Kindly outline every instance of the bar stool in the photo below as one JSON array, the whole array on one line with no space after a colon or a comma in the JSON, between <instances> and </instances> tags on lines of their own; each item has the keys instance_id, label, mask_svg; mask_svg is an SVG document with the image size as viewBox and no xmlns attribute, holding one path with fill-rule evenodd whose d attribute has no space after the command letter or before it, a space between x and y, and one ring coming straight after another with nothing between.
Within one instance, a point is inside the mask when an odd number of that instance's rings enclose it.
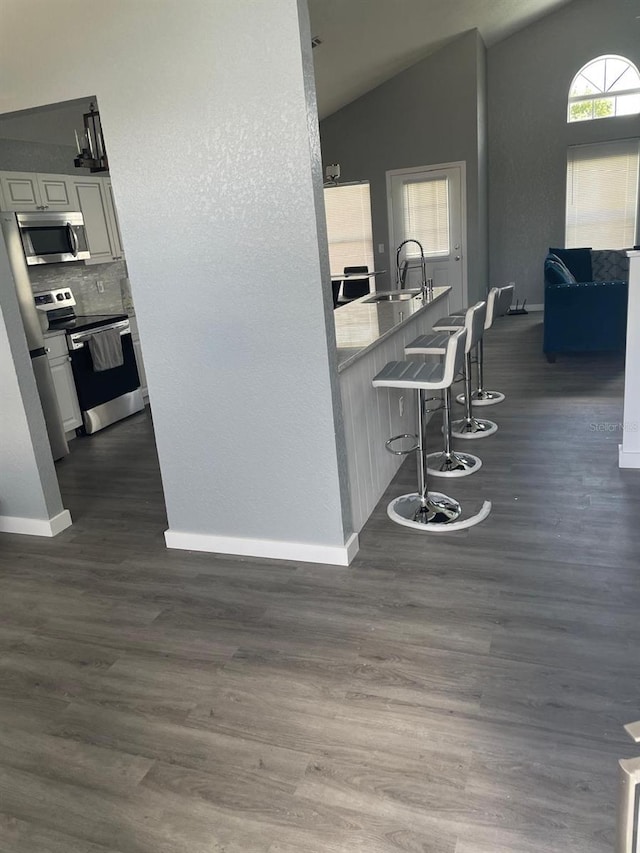
<instances>
[{"instance_id":1,"label":"bar stool","mask_svg":"<svg viewBox=\"0 0 640 853\"><path fill-rule=\"evenodd\" d=\"M467 336L465 346L464 378L465 384L465 417L450 424L452 435L458 438L473 439L488 437L497 431L498 427L496 423L489 420L475 418L473 414L472 389L472 368L471 353L482 337L486 315L486 302L482 301L467 309L465 316L453 315L442 319L433 325L434 331L445 331L454 332L463 325L467 330Z\"/></svg>"},{"instance_id":2,"label":"bar stool","mask_svg":"<svg viewBox=\"0 0 640 853\"><path fill-rule=\"evenodd\" d=\"M428 491L425 432L425 392L450 388L454 377L462 364L467 333L465 329L461 329L448 337L443 360L436 362L389 362L372 380L373 386L409 390L415 390L417 395L417 435L400 435L389 439L385 444L386 449L397 455L404 455L415 451L417 455L418 481L418 492L398 497L391 501L387 509L388 516L398 524L429 532L437 532L464 529L472 526L487 518L491 509L491 502L485 501L477 514L469 518L458 520L462 512L459 502L443 493ZM393 450L392 443L408 438L415 439L417 444L406 450Z\"/></svg>"},{"instance_id":3,"label":"bar stool","mask_svg":"<svg viewBox=\"0 0 640 853\"><path fill-rule=\"evenodd\" d=\"M487 315L484 328L485 332L491 328L495 319L505 314L511 304L514 288L513 284L502 288L491 288L487 298ZM483 386L483 336L479 341L477 347L478 381L478 388L472 392L473 405L481 406L494 405L504 400L505 396L502 392L485 390ZM465 404L465 394L461 394L456 397L457 402Z\"/></svg>"},{"instance_id":4,"label":"bar stool","mask_svg":"<svg viewBox=\"0 0 640 853\"><path fill-rule=\"evenodd\" d=\"M444 449L427 455L427 467L428 473L437 476L460 477L469 475L479 470L482 465L480 458L471 454L452 451L451 412L451 385L443 389L443 423ZM418 355L428 356L433 355L444 356L450 336L449 332L440 332L420 336L406 346L404 352L407 357Z\"/></svg>"}]
</instances>

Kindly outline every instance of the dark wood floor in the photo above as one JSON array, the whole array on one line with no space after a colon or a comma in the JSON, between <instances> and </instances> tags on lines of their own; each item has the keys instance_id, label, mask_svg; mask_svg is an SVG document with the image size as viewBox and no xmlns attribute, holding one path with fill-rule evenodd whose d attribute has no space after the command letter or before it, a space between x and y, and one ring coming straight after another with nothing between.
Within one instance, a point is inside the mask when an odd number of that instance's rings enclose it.
<instances>
[{"instance_id":1,"label":"dark wood floor","mask_svg":"<svg viewBox=\"0 0 640 853\"><path fill-rule=\"evenodd\" d=\"M473 504L486 496L494 502L490 519L471 531L434 538L395 526L385 516L387 497L413 489L413 475L408 462L361 535L361 551L350 569L165 551L163 543L165 520L149 420L143 415L75 444L73 456L59 466L61 486L75 525L53 541L0 535L0 843L2 853L463 853L611 853L613 839L618 758L635 754L620 725L640 717L640 474L617 469L622 383L621 359L608 356L563 358L549 366L540 355L541 315L501 320L487 341L488 384L508 393L505 403L485 411L500 422L498 435L472 445L485 464L477 476L437 485Z\"/></svg>"}]
</instances>

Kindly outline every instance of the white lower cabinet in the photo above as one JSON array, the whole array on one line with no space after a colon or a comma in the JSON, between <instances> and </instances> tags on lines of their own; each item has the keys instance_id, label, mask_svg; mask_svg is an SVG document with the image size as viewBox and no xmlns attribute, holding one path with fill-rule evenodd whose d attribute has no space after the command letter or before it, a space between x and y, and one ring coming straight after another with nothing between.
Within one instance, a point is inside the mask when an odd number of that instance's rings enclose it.
<instances>
[{"instance_id":1,"label":"white lower cabinet","mask_svg":"<svg viewBox=\"0 0 640 853\"><path fill-rule=\"evenodd\" d=\"M62 420L65 432L72 432L83 424L76 391L70 357L68 353L65 334L48 337L45 342L48 352L49 364Z\"/></svg>"},{"instance_id":2,"label":"white lower cabinet","mask_svg":"<svg viewBox=\"0 0 640 853\"><path fill-rule=\"evenodd\" d=\"M74 430L82 425L82 420L69 357L49 362L65 432Z\"/></svg>"},{"instance_id":3,"label":"white lower cabinet","mask_svg":"<svg viewBox=\"0 0 640 853\"><path fill-rule=\"evenodd\" d=\"M129 319L133 345L140 382L140 386L145 402L148 402L148 392L146 378L146 374L143 361L140 341L137 323L135 316L130 316Z\"/></svg>"},{"instance_id":4,"label":"white lower cabinet","mask_svg":"<svg viewBox=\"0 0 640 853\"><path fill-rule=\"evenodd\" d=\"M107 208L108 220L110 226L113 245L114 247L114 255L113 260L122 260L124 257L124 252L122 246L122 241L112 185L110 178L103 178L103 187L105 194Z\"/></svg>"}]
</instances>

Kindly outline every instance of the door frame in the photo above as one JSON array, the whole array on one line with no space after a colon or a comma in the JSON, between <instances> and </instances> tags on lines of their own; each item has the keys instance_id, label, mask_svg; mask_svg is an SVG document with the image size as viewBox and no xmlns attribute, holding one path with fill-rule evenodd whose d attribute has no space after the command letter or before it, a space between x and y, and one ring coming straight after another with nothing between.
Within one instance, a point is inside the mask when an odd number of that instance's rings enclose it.
<instances>
[{"instance_id":1,"label":"door frame","mask_svg":"<svg viewBox=\"0 0 640 853\"><path fill-rule=\"evenodd\" d=\"M454 161L449 163L435 164L426 166L410 167L386 171L386 183L389 247L390 253L389 264L392 268L394 261L393 254L397 245L394 241L394 226L391 181L393 177L445 170L456 167L460 169L460 204L462 255L461 261L462 265L462 290L463 306L468 305L468 277L467 254L467 203L466 180L466 161ZM391 289L395 288L395 266L390 270L391 282Z\"/></svg>"}]
</instances>

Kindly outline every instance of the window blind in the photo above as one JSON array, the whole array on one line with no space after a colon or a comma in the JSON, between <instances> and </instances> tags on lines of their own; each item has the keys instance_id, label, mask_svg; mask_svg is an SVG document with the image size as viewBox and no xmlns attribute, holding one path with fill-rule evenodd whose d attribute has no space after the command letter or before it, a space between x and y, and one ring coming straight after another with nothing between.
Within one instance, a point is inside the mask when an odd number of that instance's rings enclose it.
<instances>
[{"instance_id":1,"label":"window blind","mask_svg":"<svg viewBox=\"0 0 640 853\"><path fill-rule=\"evenodd\" d=\"M450 250L448 177L438 177L419 181L406 182L403 186L403 205L404 239L416 239L423 245L425 256L446 255ZM420 255L417 247L409 245L407 254L411 257Z\"/></svg>"},{"instance_id":2,"label":"window blind","mask_svg":"<svg viewBox=\"0 0 640 853\"><path fill-rule=\"evenodd\" d=\"M635 245L638 213L638 167L640 144L638 138L593 144L569 147L567 158L567 185L565 246L569 248L590 246L595 249L620 249Z\"/></svg>"},{"instance_id":3,"label":"window blind","mask_svg":"<svg viewBox=\"0 0 640 853\"><path fill-rule=\"evenodd\" d=\"M357 183L324 188L324 193L331 275L342 274L345 266L357 266L366 265L371 272L374 268L373 245L371 215L370 192L369 183Z\"/></svg>"}]
</instances>

